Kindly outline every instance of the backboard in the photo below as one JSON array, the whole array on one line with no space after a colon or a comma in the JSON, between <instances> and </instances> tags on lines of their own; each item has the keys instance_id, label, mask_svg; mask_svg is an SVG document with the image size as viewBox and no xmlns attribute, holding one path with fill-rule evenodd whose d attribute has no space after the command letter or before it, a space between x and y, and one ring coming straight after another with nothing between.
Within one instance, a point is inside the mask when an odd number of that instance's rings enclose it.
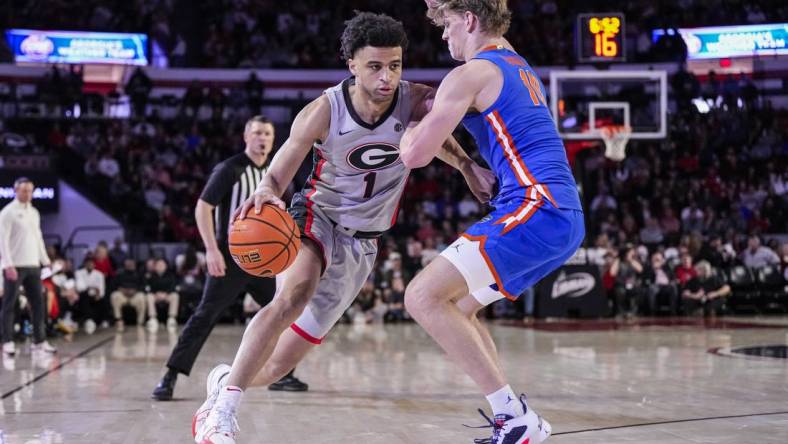
<instances>
[{"instance_id":1,"label":"backboard","mask_svg":"<svg viewBox=\"0 0 788 444\"><path fill-rule=\"evenodd\" d=\"M561 137L567 140L588 140L601 138L599 130L604 127L612 125L624 126L632 128L631 139L661 139L667 136L667 73L663 71L550 71L550 106Z\"/></svg>"}]
</instances>

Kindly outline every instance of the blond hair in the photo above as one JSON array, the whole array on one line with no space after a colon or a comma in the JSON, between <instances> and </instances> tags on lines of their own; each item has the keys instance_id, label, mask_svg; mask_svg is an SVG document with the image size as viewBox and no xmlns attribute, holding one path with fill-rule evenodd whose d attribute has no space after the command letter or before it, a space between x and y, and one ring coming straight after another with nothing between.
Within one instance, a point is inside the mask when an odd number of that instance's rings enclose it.
<instances>
[{"instance_id":1,"label":"blond hair","mask_svg":"<svg viewBox=\"0 0 788 444\"><path fill-rule=\"evenodd\" d=\"M710 263L709 262L705 260L700 260L695 266L696 271L703 274L707 277L711 276L712 272L712 268Z\"/></svg>"},{"instance_id":2,"label":"blond hair","mask_svg":"<svg viewBox=\"0 0 788 444\"><path fill-rule=\"evenodd\" d=\"M507 32L511 21L511 13L508 8L507 4L507 0L432 0L428 9L427 15L437 26L442 26L446 14L452 12L462 14L467 11L475 15L479 18L481 29L483 32L497 36L501 36Z\"/></svg>"}]
</instances>

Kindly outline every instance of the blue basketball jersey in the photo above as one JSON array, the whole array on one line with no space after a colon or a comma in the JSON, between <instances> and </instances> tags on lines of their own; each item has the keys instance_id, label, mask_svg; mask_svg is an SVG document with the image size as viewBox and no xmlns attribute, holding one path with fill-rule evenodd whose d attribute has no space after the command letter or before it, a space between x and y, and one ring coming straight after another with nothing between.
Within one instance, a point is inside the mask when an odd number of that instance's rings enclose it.
<instances>
[{"instance_id":1,"label":"blue basketball jersey","mask_svg":"<svg viewBox=\"0 0 788 444\"><path fill-rule=\"evenodd\" d=\"M477 242L485 263L494 278L489 287L513 299L565 262L582 243L585 233L582 210L576 185L570 170L564 147L548 109L542 84L525 60L515 52L497 47L484 48L475 58L495 63L504 77L500 96L487 110L466 115L462 122L476 140L480 153L497 176L499 191L491 202L495 210L467 229L463 236L442 254L454 263L460 271L472 269L463 262L465 248L460 248L464 242ZM470 285L480 283L465 277L471 292L478 290Z\"/></svg>"},{"instance_id":2,"label":"blue basketball jersey","mask_svg":"<svg viewBox=\"0 0 788 444\"><path fill-rule=\"evenodd\" d=\"M475 139L481 154L498 178L499 192L491 203L494 207L504 206L519 201L523 203L518 211L513 212L509 221L503 221L506 230L525 222L541 205L549 205L562 209L582 210L575 181L570 170L564 146L548 108L543 86L534 71L521 56L510 50L498 47L489 47L476 55L475 59L483 59L495 64L503 75L503 85L499 97L489 108L479 113L468 113L462 122Z\"/></svg>"}]
</instances>

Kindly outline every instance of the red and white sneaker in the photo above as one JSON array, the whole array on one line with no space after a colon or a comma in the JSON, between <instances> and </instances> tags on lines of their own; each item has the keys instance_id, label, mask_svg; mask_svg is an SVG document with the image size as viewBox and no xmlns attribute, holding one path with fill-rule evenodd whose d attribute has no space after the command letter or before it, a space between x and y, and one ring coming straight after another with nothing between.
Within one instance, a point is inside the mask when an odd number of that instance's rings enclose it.
<instances>
[{"instance_id":1,"label":"red and white sneaker","mask_svg":"<svg viewBox=\"0 0 788 444\"><path fill-rule=\"evenodd\" d=\"M199 444L235 444L237 435L240 430L237 421L235 411L225 410L216 405L210 412L203 425L202 429L198 431L195 441Z\"/></svg>"},{"instance_id":2,"label":"red and white sneaker","mask_svg":"<svg viewBox=\"0 0 788 444\"><path fill-rule=\"evenodd\" d=\"M495 415L494 420L490 420L481 409L479 411L482 415L490 424L493 428L493 435L491 438L477 439L473 442L477 444L540 444L547 440L552 432L551 425L545 420L536 414L536 412L528 408L525 399L525 395L521 395L519 399L526 413L522 416L517 417L513 417L509 415Z\"/></svg>"},{"instance_id":3,"label":"red and white sneaker","mask_svg":"<svg viewBox=\"0 0 788 444\"><path fill-rule=\"evenodd\" d=\"M218 364L209 374L206 381L206 399L193 416L192 421L192 436L198 444L202 441L197 440L197 436L204 425L206 420L218 397L222 384L222 380L230 374L231 367L226 364Z\"/></svg>"}]
</instances>

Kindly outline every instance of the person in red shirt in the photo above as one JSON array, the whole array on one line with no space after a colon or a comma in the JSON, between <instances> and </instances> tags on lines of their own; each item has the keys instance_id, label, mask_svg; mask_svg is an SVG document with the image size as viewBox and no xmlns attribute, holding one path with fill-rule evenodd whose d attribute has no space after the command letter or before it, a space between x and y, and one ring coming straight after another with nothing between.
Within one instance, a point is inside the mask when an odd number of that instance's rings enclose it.
<instances>
[{"instance_id":1,"label":"person in red shirt","mask_svg":"<svg viewBox=\"0 0 788 444\"><path fill-rule=\"evenodd\" d=\"M687 252L683 252L680 257L681 263L676 268L675 272L676 278L682 288L686 287L689 281L697 276L697 272L693 265L693 261L692 256Z\"/></svg>"},{"instance_id":2,"label":"person in red shirt","mask_svg":"<svg viewBox=\"0 0 788 444\"><path fill-rule=\"evenodd\" d=\"M108 254L108 248L106 242L100 241L97 246L93 258L96 270L100 271L106 278L110 278L115 276L115 271L110 258Z\"/></svg>"}]
</instances>

